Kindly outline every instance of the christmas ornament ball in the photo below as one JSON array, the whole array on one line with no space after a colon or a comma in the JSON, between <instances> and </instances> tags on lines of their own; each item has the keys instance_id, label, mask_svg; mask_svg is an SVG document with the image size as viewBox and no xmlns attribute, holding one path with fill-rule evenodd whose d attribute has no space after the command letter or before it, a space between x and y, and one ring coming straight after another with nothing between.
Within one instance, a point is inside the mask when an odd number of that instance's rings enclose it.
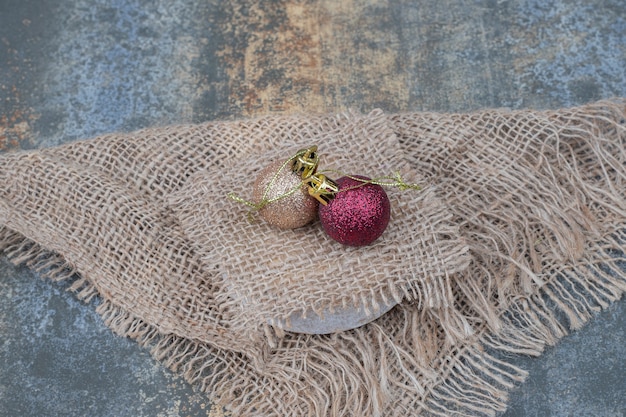
<instances>
[{"instance_id":1,"label":"christmas ornament ball","mask_svg":"<svg viewBox=\"0 0 626 417\"><path fill-rule=\"evenodd\" d=\"M307 188L303 186L288 196L268 204L259 210L259 214L265 221L274 226L285 229L294 229L305 225L315 220L317 213L318 201L308 194ZM300 176L292 171L290 166L284 166L284 161L279 160L270 164L259 173L253 185L253 200L255 204L260 203L269 184L269 188L265 196L265 200L271 200L287 193L302 183Z\"/></svg>"},{"instance_id":2,"label":"christmas ornament ball","mask_svg":"<svg viewBox=\"0 0 626 417\"><path fill-rule=\"evenodd\" d=\"M366 183L353 178L359 178L367 181L369 178L361 176L353 176L351 177L341 177L336 181L340 190L327 205L319 205L319 218L325 232L332 238L340 243L351 246L364 246L373 242L381 236L388 224L390 217L390 202L385 191L380 185Z\"/></svg>"}]
</instances>

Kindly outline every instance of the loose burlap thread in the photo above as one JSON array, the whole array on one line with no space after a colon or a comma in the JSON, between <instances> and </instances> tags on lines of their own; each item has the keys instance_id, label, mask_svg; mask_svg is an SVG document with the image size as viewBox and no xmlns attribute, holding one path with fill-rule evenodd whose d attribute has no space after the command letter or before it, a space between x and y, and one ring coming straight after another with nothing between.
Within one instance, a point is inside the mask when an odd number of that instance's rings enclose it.
<instances>
[{"instance_id":1,"label":"loose burlap thread","mask_svg":"<svg viewBox=\"0 0 626 417\"><path fill-rule=\"evenodd\" d=\"M617 299L625 292L626 152L625 103L613 100L553 111L486 110L468 114L437 114L433 113L272 116L251 120L149 129L127 134L115 134L53 148L0 156L0 248L13 262L26 264L56 280L67 279L80 299L99 299L97 309L110 328L150 348L153 355L238 415L309 416L491 415L506 408L506 392L526 377L524 371L505 362L502 353L537 354ZM297 231L277 231L261 223L247 223L245 209L226 199L225 190L245 193L254 178L255 160L278 157L316 142L330 167L384 175L396 170L425 186L422 192L390 190L395 218L379 242L365 249L346 248L326 240L315 224ZM389 296L400 302L393 310L361 328L330 335L303 335L283 331L271 323L292 313L345 305L375 310L377 302ZM310 245L321 251L330 266L305 279ZM254 240L267 240L269 257L260 267L247 257L260 255ZM297 276L294 285L282 285ZM289 262L279 262L286 252Z\"/></svg>"}]
</instances>

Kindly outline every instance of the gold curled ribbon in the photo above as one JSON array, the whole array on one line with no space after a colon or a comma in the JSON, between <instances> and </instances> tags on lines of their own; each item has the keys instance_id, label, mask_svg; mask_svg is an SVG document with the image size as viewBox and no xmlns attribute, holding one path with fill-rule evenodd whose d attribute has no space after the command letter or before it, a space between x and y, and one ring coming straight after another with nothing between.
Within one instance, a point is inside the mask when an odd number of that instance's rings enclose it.
<instances>
[{"instance_id":1,"label":"gold curled ribbon","mask_svg":"<svg viewBox=\"0 0 626 417\"><path fill-rule=\"evenodd\" d=\"M399 171L396 171L393 176L385 176L372 179L367 179L343 173L337 170L325 170L324 172L329 172L361 182L362 184L357 185L339 190L338 192L343 192L370 184L391 187L396 187L402 191L410 189L415 190L422 190L420 185L412 183L407 183L403 180Z\"/></svg>"},{"instance_id":2,"label":"gold curled ribbon","mask_svg":"<svg viewBox=\"0 0 626 417\"><path fill-rule=\"evenodd\" d=\"M308 187L309 194L325 206L338 193L354 189L370 184L398 188L402 191L410 189L415 190L422 189L418 184L406 183L398 171L392 176L387 176L371 179L367 179L345 174L337 170L327 170L318 172L319 156L317 152L318 146L314 145L308 148L301 149L284 162L265 187L261 200L257 203L244 199L231 192L226 195L234 201L250 206L251 210L247 213L249 220L254 221L253 214L257 212L269 204L279 201L292 195L304 186ZM293 173L300 174L301 182L288 191L268 200L267 195L282 171L290 165ZM336 182L328 177L324 173L334 173L361 182L361 184L340 190Z\"/></svg>"}]
</instances>

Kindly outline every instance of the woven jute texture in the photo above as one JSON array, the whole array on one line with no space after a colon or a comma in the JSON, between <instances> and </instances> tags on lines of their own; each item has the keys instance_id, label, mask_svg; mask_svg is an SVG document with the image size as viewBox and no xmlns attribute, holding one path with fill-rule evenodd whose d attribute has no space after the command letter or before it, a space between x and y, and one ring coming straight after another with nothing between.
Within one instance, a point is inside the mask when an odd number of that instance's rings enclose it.
<instances>
[{"instance_id":1,"label":"woven jute texture","mask_svg":"<svg viewBox=\"0 0 626 417\"><path fill-rule=\"evenodd\" d=\"M404 181L423 182L408 166L398 142L383 113L378 110L366 116L342 115L335 117L309 118L297 128L304 133L286 133L280 143L259 143L253 154L195 174L172 197L170 202L205 270L218 271L217 301L231 311L241 311L237 324L243 327L250 336L255 328L265 337L277 331L282 338L279 325L293 314L304 316L314 313L320 316L339 308L365 309L365 313L375 314L382 304L412 300L432 308L450 308L450 315L455 315L450 275L468 267L469 260L468 248L461 237L456 223L452 221L452 214L436 196L436 186L425 186L422 192L403 192L392 188L387 191L392 205L393 218L387 232L371 246L357 248L344 247L326 236L318 223L292 230L281 230L260 221L245 221L248 207L223 196L231 192L250 199L252 183L262 161L285 160L303 147L302 143L316 143L322 155L321 169L335 169L352 174L402 171ZM281 126L268 129L280 137Z\"/></svg>"},{"instance_id":2,"label":"woven jute texture","mask_svg":"<svg viewBox=\"0 0 626 417\"><path fill-rule=\"evenodd\" d=\"M626 291L626 106L623 100L610 100L570 109L547 111L486 110L468 114L405 113L272 116L251 120L149 129L127 134L112 134L59 147L0 155L0 250L16 263L24 263L54 280L70 280L78 298L96 301L97 309L111 329L150 348L154 356L239 416L336 416L491 415L506 408L506 392L525 378L525 372L505 361L512 354L536 355L617 299ZM256 173L272 160L284 158L311 144L318 144L324 168L371 176L400 173L405 180L421 184L421 191L388 188L393 217L385 234L370 247L346 248L326 238L317 222L296 230L280 230L247 218L247 207L227 197L230 192L249 199ZM371 314L390 299L400 304L366 326L330 335L306 335L284 331L279 324L293 314L319 314L339 308L356 308Z\"/></svg>"}]
</instances>

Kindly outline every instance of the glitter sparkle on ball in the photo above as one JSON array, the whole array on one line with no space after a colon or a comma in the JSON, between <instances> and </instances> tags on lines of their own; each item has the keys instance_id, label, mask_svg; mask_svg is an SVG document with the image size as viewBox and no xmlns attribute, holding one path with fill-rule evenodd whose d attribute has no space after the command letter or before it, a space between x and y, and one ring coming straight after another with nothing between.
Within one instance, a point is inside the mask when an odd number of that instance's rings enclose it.
<instances>
[{"instance_id":1,"label":"glitter sparkle on ball","mask_svg":"<svg viewBox=\"0 0 626 417\"><path fill-rule=\"evenodd\" d=\"M319 215L320 221L326 233L333 239L343 244L351 246L362 246L369 245L382 235L390 220L390 202L384 189L379 185L367 183L370 179L362 176L340 177L336 182L340 190L328 204L319 206Z\"/></svg>"},{"instance_id":2,"label":"glitter sparkle on ball","mask_svg":"<svg viewBox=\"0 0 626 417\"><path fill-rule=\"evenodd\" d=\"M259 215L270 224L285 229L292 229L304 226L316 219L318 202L310 196L304 186L294 192L290 193L293 189L302 185L301 177L289 167L285 167L283 161L276 161L265 168L260 172L253 186L253 201L258 204L263 200L272 200L276 198L280 199L266 205L259 210ZM283 198L284 194L290 194Z\"/></svg>"}]
</instances>

